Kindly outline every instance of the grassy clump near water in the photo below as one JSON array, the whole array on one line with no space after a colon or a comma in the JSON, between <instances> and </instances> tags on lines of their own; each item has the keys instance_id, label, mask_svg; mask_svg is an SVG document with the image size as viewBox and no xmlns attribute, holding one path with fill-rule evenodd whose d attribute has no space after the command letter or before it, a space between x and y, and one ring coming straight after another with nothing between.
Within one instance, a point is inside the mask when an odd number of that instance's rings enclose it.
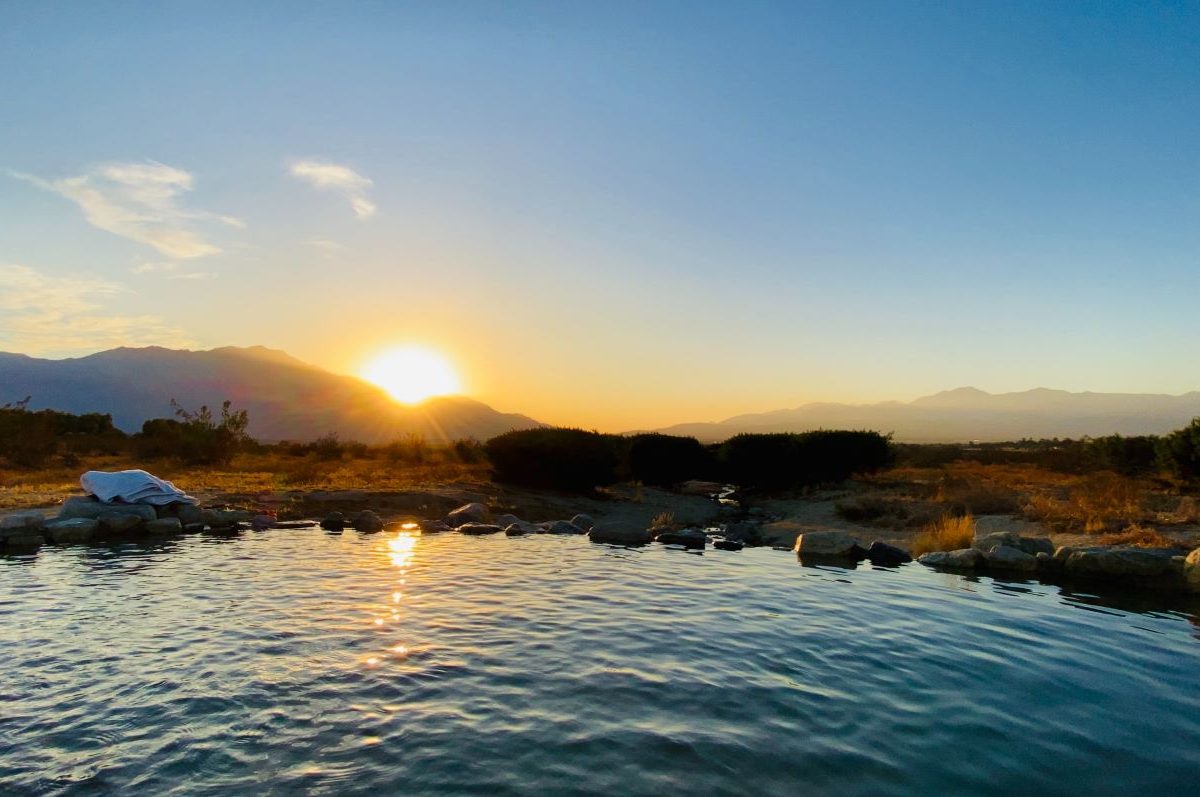
<instances>
[{"instance_id":1,"label":"grassy clump near water","mask_svg":"<svg viewBox=\"0 0 1200 797\"><path fill-rule=\"evenodd\" d=\"M975 528L974 518L969 515L957 516L947 515L925 527L913 540L911 554L915 556L934 551L948 551L969 548L973 543Z\"/></svg>"}]
</instances>

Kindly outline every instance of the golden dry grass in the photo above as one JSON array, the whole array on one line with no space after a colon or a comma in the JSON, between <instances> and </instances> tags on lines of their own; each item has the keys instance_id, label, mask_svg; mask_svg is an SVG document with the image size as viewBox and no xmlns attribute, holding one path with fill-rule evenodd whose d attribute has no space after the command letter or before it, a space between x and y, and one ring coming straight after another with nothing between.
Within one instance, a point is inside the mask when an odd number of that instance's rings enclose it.
<instances>
[{"instance_id":1,"label":"golden dry grass","mask_svg":"<svg viewBox=\"0 0 1200 797\"><path fill-rule=\"evenodd\" d=\"M1164 535L1155 529L1133 525L1118 533L1111 533L1098 537L1097 542L1103 545L1118 545L1138 547L1156 548L1177 547L1179 543L1175 540Z\"/></svg>"},{"instance_id":2,"label":"golden dry grass","mask_svg":"<svg viewBox=\"0 0 1200 797\"><path fill-rule=\"evenodd\" d=\"M442 462L419 464L400 464L368 458L323 461L307 457L293 457L276 453L248 454L237 455L229 466L193 466L165 460L148 462L135 457L104 456L82 458L78 465L50 467L33 471L0 469L0 510L51 505L80 492L78 478L86 470L117 470L129 468L143 468L198 496L257 493L281 490L342 489L399 490L431 487L452 482L482 482L488 479L487 465Z\"/></svg>"},{"instance_id":3,"label":"golden dry grass","mask_svg":"<svg viewBox=\"0 0 1200 797\"><path fill-rule=\"evenodd\" d=\"M970 514L963 516L946 516L927 526L914 537L912 544L912 554L916 556L933 551L948 551L971 547L975 530L975 520Z\"/></svg>"}]
</instances>

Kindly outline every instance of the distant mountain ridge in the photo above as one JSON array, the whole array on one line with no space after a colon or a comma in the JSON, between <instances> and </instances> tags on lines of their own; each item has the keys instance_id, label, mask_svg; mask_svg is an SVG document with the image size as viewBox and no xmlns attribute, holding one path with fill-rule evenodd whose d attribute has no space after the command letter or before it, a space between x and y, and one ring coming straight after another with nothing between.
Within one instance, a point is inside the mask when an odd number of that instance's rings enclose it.
<instances>
[{"instance_id":1,"label":"distant mountain ridge","mask_svg":"<svg viewBox=\"0 0 1200 797\"><path fill-rule=\"evenodd\" d=\"M249 413L251 435L265 441L283 440L306 441L334 432L342 439L376 443L390 442L409 434L418 434L432 442L471 438L483 440L510 430L543 425L523 415L501 413L480 402L460 396L437 397L411 407L396 403L381 389L358 378L331 373L277 350L257 346L248 348L226 347L203 351L176 350L157 347L113 349L78 358L51 361L20 354L0 353L0 404L31 397L30 409L50 408L74 413L95 412L111 414L116 425L126 431L138 431L145 419L173 417L170 400L175 397L185 408L218 407L226 398Z\"/></svg>"},{"instance_id":2,"label":"distant mountain ridge","mask_svg":"<svg viewBox=\"0 0 1200 797\"><path fill-rule=\"evenodd\" d=\"M916 399L907 403L892 401L870 404L811 403L796 408L735 416L719 422L679 424L655 430L666 433L693 436L705 442L720 441L742 432L802 432L820 428L865 429L894 433L897 442L993 442L1033 438L1079 438L1084 436L1162 434L1184 426L1200 414L1200 391L1180 395L1073 392L1040 388L1027 391L993 394L971 387L963 387Z\"/></svg>"}]
</instances>

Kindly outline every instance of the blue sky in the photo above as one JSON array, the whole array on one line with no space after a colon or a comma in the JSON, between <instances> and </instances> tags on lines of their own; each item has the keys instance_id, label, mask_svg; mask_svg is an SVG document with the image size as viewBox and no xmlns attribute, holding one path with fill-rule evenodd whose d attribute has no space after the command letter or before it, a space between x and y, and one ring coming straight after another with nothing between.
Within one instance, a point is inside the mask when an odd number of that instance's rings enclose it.
<instances>
[{"instance_id":1,"label":"blue sky","mask_svg":"<svg viewBox=\"0 0 1200 797\"><path fill-rule=\"evenodd\" d=\"M1195 302L1200 283L1200 3L839 3L202 3L0 3L0 348L63 357L115 345L272 345L333 370L352 372L383 346L416 341L446 352L479 398L549 420L618 429L831 400L905 399L966 383L994 391L1046 386L1074 389L1180 392L1197 388Z\"/></svg>"}]
</instances>

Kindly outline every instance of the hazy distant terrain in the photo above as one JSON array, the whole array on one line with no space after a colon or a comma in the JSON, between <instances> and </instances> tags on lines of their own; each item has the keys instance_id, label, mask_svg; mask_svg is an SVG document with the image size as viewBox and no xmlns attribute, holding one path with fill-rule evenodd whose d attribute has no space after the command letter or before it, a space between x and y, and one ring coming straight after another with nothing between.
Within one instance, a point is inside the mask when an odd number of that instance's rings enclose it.
<instances>
[{"instance_id":1,"label":"hazy distant terrain","mask_svg":"<svg viewBox=\"0 0 1200 797\"><path fill-rule=\"evenodd\" d=\"M32 397L30 409L49 408L77 413L96 412L112 414L115 425L127 431L139 431L144 420L173 416L170 401L173 397L190 410L204 404L217 408L225 398L233 401L235 408L249 410L251 435L262 440L310 440L334 431L343 439L381 444L414 432L432 441L474 438L482 440L513 429L541 425L524 415L499 413L481 402L462 397L439 397L411 407L396 403L382 389L357 378L330 373L276 350L259 347L187 351L152 347L144 348L118 348L75 359L47 360L0 352L0 404Z\"/></svg>"},{"instance_id":2,"label":"hazy distant terrain","mask_svg":"<svg viewBox=\"0 0 1200 797\"><path fill-rule=\"evenodd\" d=\"M860 405L813 403L790 409L731 417L720 422L680 424L657 430L668 433L694 436L704 441L720 441L740 432L797 432L821 428L868 429L893 433L898 441L920 442L1000 441L1033 438L1099 436L1117 433L1125 435L1164 433L1184 426L1200 413L1200 391L1177 396L1157 394L1076 393L1042 388L1021 392L990 394L967 386L921 398L908 403L894 402Z\"/></svg>"}]
</instances>

